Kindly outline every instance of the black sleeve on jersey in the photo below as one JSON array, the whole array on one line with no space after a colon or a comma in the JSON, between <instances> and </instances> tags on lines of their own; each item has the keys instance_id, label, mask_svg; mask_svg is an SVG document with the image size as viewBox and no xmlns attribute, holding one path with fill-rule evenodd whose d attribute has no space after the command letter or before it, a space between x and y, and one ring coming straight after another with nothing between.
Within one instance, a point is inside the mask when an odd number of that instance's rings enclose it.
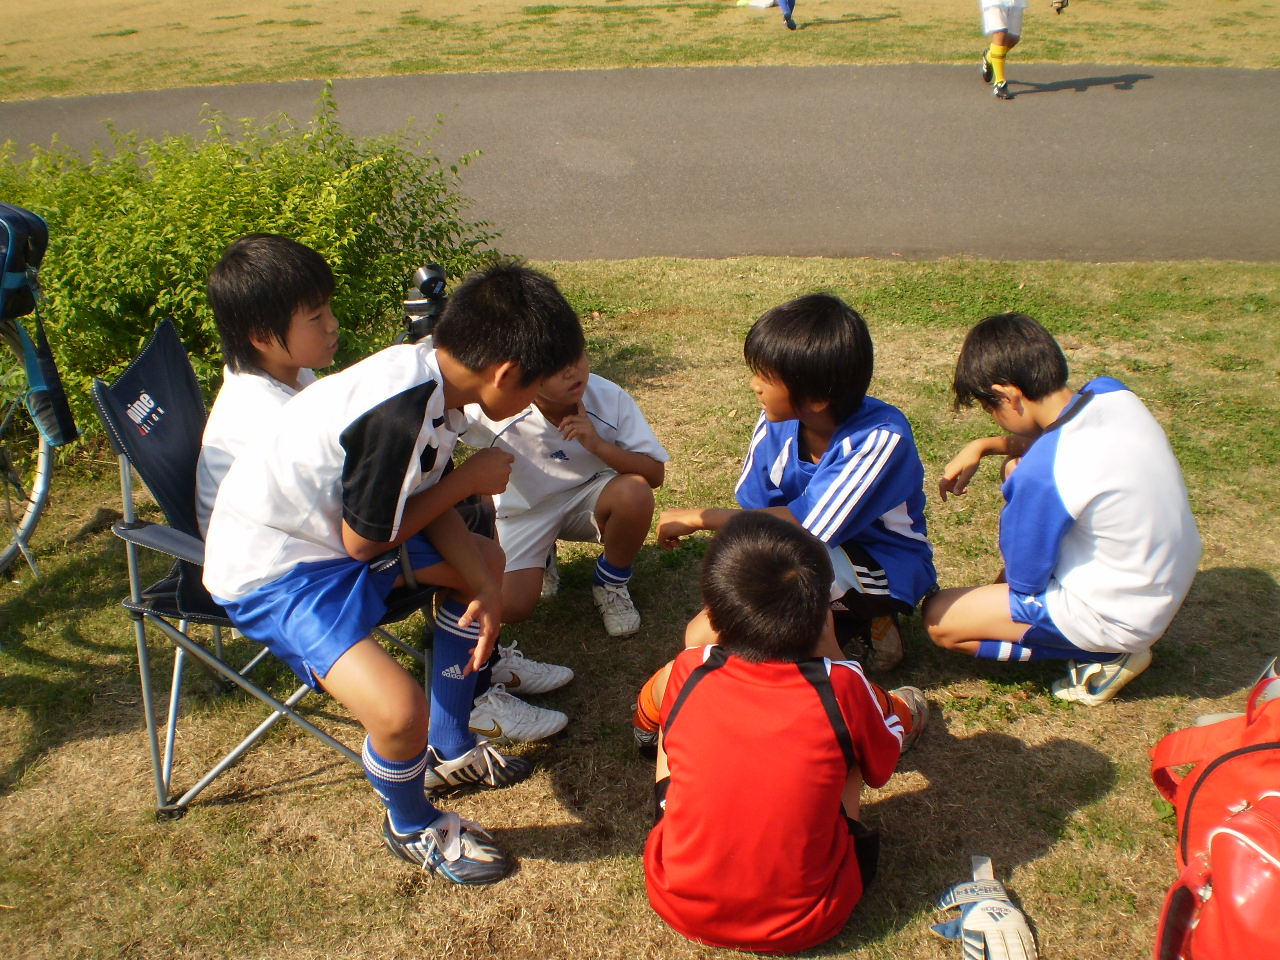
<instances>
[{"instance_id":1,"label":"black sleeve on jersey","mask_svg":"<svg viewBox=\"0 0 1280 960\"><path fill-rule=\"evenodd\" d=\"M433 380L414 386L381 402L354 421L340 434L339 441L345 452L342 476L343 519L354 532L370 540L384 542L392 540L404 477L414 465L413 457L428 401L439 385Z\"/></svg>"}]
</instances>

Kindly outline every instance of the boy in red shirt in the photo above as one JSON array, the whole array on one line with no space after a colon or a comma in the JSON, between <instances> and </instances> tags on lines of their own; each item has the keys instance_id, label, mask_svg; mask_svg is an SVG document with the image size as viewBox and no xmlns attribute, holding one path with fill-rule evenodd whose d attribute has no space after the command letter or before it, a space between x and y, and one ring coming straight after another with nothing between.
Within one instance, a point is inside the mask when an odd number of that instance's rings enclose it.
<instances>
[{"instance_id":1,"label":"boy in red shirt","mask_svg":"<svg viewBox=\"0 0 1280 960\"><path fill-rule=\"evenodd\" d=\"M646 881L651 905L674 929L693 940L711 945L773 953L798 952L840 932L875 871L880 838L858 821L861 785L882 786L925 724L928 706L920 690L907 686L888 693L869 681L857 663L844 660L835 636L828 599L832 570L825 547L800 527L759 511L733 516L709 548L701 575L701 597L718 642L685 650L652 680L662 708L655 791L659 815L645 849Z\"/></svg>"}]
</instances>

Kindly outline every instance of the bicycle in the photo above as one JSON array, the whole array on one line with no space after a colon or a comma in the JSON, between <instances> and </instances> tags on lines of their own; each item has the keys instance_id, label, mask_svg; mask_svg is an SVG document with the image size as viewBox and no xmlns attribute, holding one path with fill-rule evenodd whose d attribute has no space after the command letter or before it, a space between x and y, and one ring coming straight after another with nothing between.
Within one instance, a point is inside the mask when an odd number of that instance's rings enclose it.
<instances>
[{"instance_id":1,"label":"bicycle","mask_svg":"<svg viewBox=\"0 0 1280 960\"><path fill-rule=\"evenodd\" d=\"M0 203L0 339L7 349L0 352L0 574L6 573L21 557L37 577L39 573L29 545L49 497L56 448L75 440L78 434L44 330L39 311L38 269L48 242L48 227L40 216L11 204ZM18 318L35 313L37 334L34 340Z\"/></svg>"}]
</instances>

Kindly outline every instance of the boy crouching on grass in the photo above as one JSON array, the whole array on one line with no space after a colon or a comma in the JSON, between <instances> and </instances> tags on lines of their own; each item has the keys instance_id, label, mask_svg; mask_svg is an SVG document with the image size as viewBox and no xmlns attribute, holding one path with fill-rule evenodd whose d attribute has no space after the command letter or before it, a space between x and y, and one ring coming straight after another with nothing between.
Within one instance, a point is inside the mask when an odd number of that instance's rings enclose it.
<instances>
[{"instance_id":1,"label":"boy crouching on grass","mask_svg":"<svg viewBox=\"0 0 1280 960\"><path fill-rule=\"evenodd\" d=\"M740 509L765 511L801 526L828 546L834 576L830 592L841 638L860 636L868 647L867 668L874 672L888 671L903 659L904 648L896 618L909 613L937 583L925 521L924 471L907 418L899 409L867 394L875 362L870 333L861 315L835 296L811 293L766 311L753 325L744 343L744 357L752 374L751 385L762 407L735 492ZM737 511L728 508L668 509L660 516L657 531L659 545L670 550L695 530L720 529ZM709 642L705 619L701 614L688 625L686 646Z\"/></svg>"},{"instance_id":2,"label":"boy crouching on grass","mask_svg":"<svg viewBox=\"0 0 1280 960\"><path fill-rule=\"evenodd\" d=\"M832 569L826 548L796 524L753 511L732 517L708 548L700 580L702 600L717 642L685 650L653 680L662 709L655 792L658 818L643 856L650 904L677 932L704 944L772 953L795 952L825 941L840 931L875 873L880 837L859 822L861 786L882 786L926 723L928 706L920 690L908 686L887 693L867 679L858 663L844 660L835 636L829 600Z\"/></svg>"},{"instance_id":3,"label":"boy crouching on grass","mask_svg":"<svg viewBox=\"0 0 1280 960\"><path fill-rule=\"evenodd\" d=\"M542 380L579 357L585 342L577 316L548 277L514 264L497 264L467 279L454 294L435 331L434 343L392 346L345 370L317 381L283 407L268 436L236 457L218 492L206 539L205 585L244 635L262 643L289 665L303 682L322 688L349 709L367 732L362 757L365 774L386 807L382 835L391 853L458 884L482 884L498 880L510 869L508 859L479 826L433 806L427 791L466 783L503 788L531 773L529 761L500 754L468 729L476 676L494 647L501 621L502 551L493 541L467 530L454 505L474 494L496 494L506 487L512 457L499 450L482 451L446 475L466 403L477 403L495 420L511 416L531 404ZM370 634L387 610L385 599L402 581L402 553L418 583L441 586L445 595L435 618L429 707L422 687Z\"/></svg>"},{"instance_id":4,"label":"boy crouching on grass","mask_svg":"<svg viewBox=\"0 0 1280 960\"><path fill-rule=\"evenodd\" d=\"M1068 364L1057 342L1039 323L1024 314L1006 313L985 318L969 332L960 350L953 385L957 407L978 402L1007 434L971 441L945 468L938 487L942 497L963 494L985 455L1007 456L998 536L1005 569L999 583L940 591L925 602L922 616L930 636L938 646L981 658L1021 661L1056 659L1069 661L1068 676L1051 685L1054 696L1095 706L1107 700L1150 665L1152 644L1163 634L1188 593L1202 550L1179 465L1158 422L1132 392L1114 378L1096 377L1074 392L1067 386Z\"/></svg>"},{"instance_id":5,"label":"boy crouching on grass","mask_svg":"<svg viewBox=\"0 0 1280 960\"><path fill-rule=\"evenodd\" d=\"M532 406L511 419L493 420L477 404L466 408L469 426L463 440L472 445L502 449L516 456L508 489L495 497L497 536L508 558L502 587L505 621L514 622L531 617L539 597L553 595L559 583L554 558L556 540L601 543L604 548L594 568L592 595L610 637L636 634L641 620L628 592L633 563L648 534L654 511L654 491L663 483L668 456L632 397L616 384L590 372L585 350L575 361L543 381Z\"/></svg>"}]
</instances>

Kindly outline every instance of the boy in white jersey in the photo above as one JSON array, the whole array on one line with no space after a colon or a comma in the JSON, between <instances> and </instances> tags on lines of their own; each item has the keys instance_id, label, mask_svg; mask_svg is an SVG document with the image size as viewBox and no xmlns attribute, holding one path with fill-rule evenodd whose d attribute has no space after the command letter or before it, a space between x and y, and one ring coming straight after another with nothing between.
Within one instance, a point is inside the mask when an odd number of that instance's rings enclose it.
<instances>
[{"instance_id":1,"label":"boy in white jersey","mask_svg":"<svg viewBox=\"0 0 1280 960\"><path fill-rule=\"evenodd\" d=\"M197 520L202 533L206 532L219 485L236 457L267 433L280 407L317 378L312 369L327 367L333 360L339 344L338 323L329 304L335 288L334 275L324 258L311 248L283 236L250 233L231 244L209 274L208 295L221 340L225 362L223 382L205 425L197 471Z\"/></svg>"},{"instance_id":2,"label":"boy in white jersey","mask_svg":"<svg viewBox=\"0 0 1280 960\"><path fill-rule=\"evenodd\" d=\"M631 636L641 624L628 589L633 563L649 531L654 509L653 490L662 485L668 456L633 399L619 386L590 372L585 352L572 363L543 382L532 406L511 419L493 420L476 405L467 407L468 428L463 440L477 447L497 447L515 455L510 484L495 500L498 538L507 556L503 587L504 617L510 623L530 617L540 596L555 591L554 547L557 540L601 543L604 549L595 566L592 594L610 637Z\"/></svg>"},{"instance_id":3,"label":"boy in white jersey","mask_svg":"<svg viewBox=\"0 0 1280 960\"><path fill-rule=\"evenodd\" d=\"M1099 376L1073 392L1067 385L1067 361L1056 341L1040 324L1024 314L1008 313L987 317L970 331L960 351L953 386L957 407L978 402L1007 434L971 441L945 468L939 483L940 496L963 494L985 455L1007 456L999 539L1005 569L998 583L939 591L924 604L924 623L938 646L983 658L1009 660L1068 659L1068 677L1052 684L1054 696L1093 705L1107 701L1151 663L1150 647L1164 632L1187 594L1202 548L1179 467L1161 427L1139 399L1117 380Z\"/></svg>"},{"instance_id":4,"label":"boy in white jersey","mask_svg":"<svg viewBox=\"0 0 1280 960\"><path fill-rule=\"evenodd\" d=\"M363 754L364 772L386 806L383 837L392 853L458 884L490 883L506 875L509 861L478 826L435 809L425 791L469 782L504 787L530 775L529 761L500 754L468 729L477 671L490 656L501 621L502 550L490 539L469 532L453 506L473 494L497 494L507 485L512 457L499 450L482 451L446 474L466 403L476 403L498 420L515 414L531 402L541 381L580 354L584 338L576 315L549 278L515 264L496 264L468 279L454 294L435 331L434 345L393 346L311 386L283 407L268 437L237 457L219 489L206 540L204 583L241 632L267 646L305 682L322 687L347 707L367 731ZM401 582L405 558L416 582L446 588L435 621L430 710L420 684L369 635L387 610L386 597Z\"/></svg>"}]
</instances>

